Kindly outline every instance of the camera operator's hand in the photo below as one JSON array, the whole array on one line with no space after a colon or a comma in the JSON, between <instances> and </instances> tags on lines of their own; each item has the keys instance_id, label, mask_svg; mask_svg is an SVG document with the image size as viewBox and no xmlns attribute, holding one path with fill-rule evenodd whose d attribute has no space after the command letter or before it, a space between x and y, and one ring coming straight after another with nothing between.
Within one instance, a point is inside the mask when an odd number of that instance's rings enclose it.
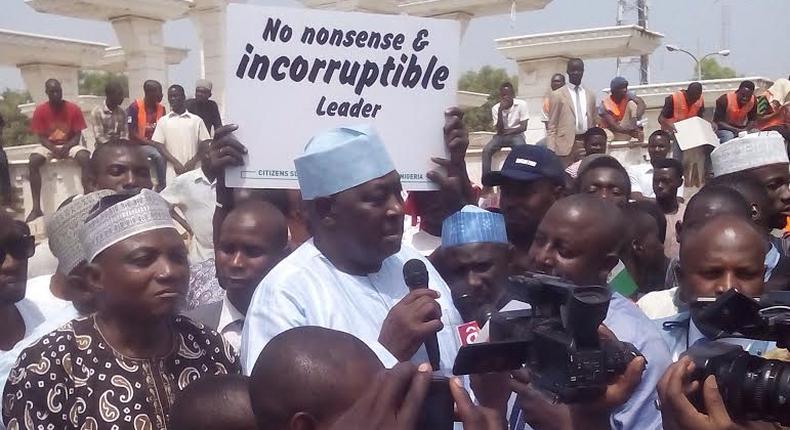
<instances>
[{"instance_id":1,"label":"camera operator's hand","mask_svg":"<svg viewBox=\"0 0 790 430\"><path fill-rule=\"evenodd\" d=\"M591 411L593 410L603 412L607 415L614 409L625 403L631 396L641 381L642 375L645 369L646 365L644 357L635 357L627 366L623 373L615 377L613 381L607 385L607 389L602 398L595 402L577 406L580 408L587 408ZM599 337L603 340L618 341L616 335L610 330L605 325L601 324L598 329Z\"/></svg>"},{"instance_id":2,"label":"camera operator's hand","mask_svg":"<svg viewBox=\"0 0 790 430\"><path fill-rule=\"evenodd\" d=\"M501 430L507 426L503 415L496 410L482 406L475 405L472 401L468 393L463 386L462 380L454 376L450 381L450 388L455 404L456 414L458 418L463 425L464 430Z\"/></svg>"},{"instance_id":3,"label":"camera operator's hand","mask_svg":"<svg viewBox=\"0 0 790 430\"><path fill-rule=\"evenodd\" d=\"M511 373L510 387L517 395L517 405L523 412L526 423L536 430L572 430L571 423L570 411L567 405L552 402L541 392L534 388L531 384L531 375L529 370L525 368Z\"/></svg>"},{"instance_id":4,"label":"camera operator's hand","mask_svg":"<svg viewBox=\"0 0 790 430\"><path fill-rule=\"evenodd\" d=\"M444 327L441 321L442 309L436 301L440 293L430 289L417 289L410 292L390 310L382 325L378 341L394 356L400 361L409 361L429 335L437 333Z\"/></svg>"},{"instance_id":5,"label":"camera operator's hand","mask_svg":"<svg viewBox=\"0 0 790 430\"><path fill-rule=\"evenodd\" d=\"M657 389L660 401L663 425L665 430L742 430L773 429L777 428L774 424L761 422L752 422L740 424L733 421L727 411L720 393L714 376L708 376L702 385L697 381L690 381L689 378L694 369L694 365L688 357L682 357L679 361L670 366L659 382ZM707 415L699 411L688 399L688 395L701 389Z\"/></svg>"},{"instance_id":6,"label":"camera operator's hand","mask_svg":"<svg viewBox=\"0 0 790 430\"><path fill-rule=\"evenodd\" d=\"M507 410L508 402L512 393L509 382L511 378L510 374L506 372L496 373L474 374L469 375L471 388L479 405L498 411L504 415L507 415Z\"/></svg>"},{"instance_id":7,"label":"camera operator's hand","mask_svg":"<svg viewBox=\"0 0 790 430\"><path fill-rule=\"evenodd\" d=\"M366 430L370 429L391 430L415 430L420 414L422 406L428 392L432 369L429 363L423 363L418 367L409 362L398 363L392 368L381 372L374 380L363 396L358 399L354 405L340 416L332 425L329 430Z\"/></svg>"}]
</instances>

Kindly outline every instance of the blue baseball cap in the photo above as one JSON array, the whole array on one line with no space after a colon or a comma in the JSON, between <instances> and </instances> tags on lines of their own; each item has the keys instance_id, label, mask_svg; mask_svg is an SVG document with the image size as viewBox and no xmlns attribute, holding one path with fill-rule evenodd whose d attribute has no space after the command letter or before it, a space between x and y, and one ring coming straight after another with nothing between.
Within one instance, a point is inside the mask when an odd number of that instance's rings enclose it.
<instances>
[{"instance_id":1,"label":"blue baseball cap","mask_svg":"<svg viewBox=\"0 0 790 430\"><path fill-rule=\"evenodd\" d=\"M490 171L482 177L483 186L499 186L508 181L525 182L530 182L542 179L548 179L561 184L565 184L565 169L562 162L555 153L544 147L532 145L517 145L511 149L500 171Z\"/></svg>"}]
</instances>

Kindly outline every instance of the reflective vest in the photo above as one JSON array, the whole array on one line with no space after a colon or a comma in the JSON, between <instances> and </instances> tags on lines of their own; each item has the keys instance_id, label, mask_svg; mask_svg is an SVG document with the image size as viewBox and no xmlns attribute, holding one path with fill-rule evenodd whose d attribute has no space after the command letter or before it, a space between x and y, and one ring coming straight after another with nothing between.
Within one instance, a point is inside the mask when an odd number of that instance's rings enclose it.
<instances>
[{"instance_id":1,"label":"reflective vest","mask_svg":"<svg viewBox=\"0 0 790 430\"><path fill-rule=\"evenodd\" d=\"M734 126L741 127L746 126L749 112L753 109L755 102L755 98L753 95L742 108L738 104L736 92L731 92L727 94L727 107L726 118L728 123Z\"/></svg>"},{"instance_id":2,"label":"reflective vest","mask_svg":"<svg viewBox=\"0 0 790 430\"><path fill-rule=\"evenodd\" d=\"M757 128L760 130L764 130L772 127L781 126L788 124L790 124L790 107L786 106L781 106L779 110L776 110L771 106L772 113L759 117L760 113L758 103L758 113ZM774 96L770 91L767 90L763 95L767 103L772 103Z\"/></svg>"},{"instance_id":3,"label":"reflective vest","mask_svg":"<svg viewBox=\"0 0 790 430\"><path fill-rule=\"evenodd\" d=\"M673 106L673 112L671 120L673 122L677 122L696 116L704 106L703 96L701 96L690 106L687 104L686 95L683 89L672 94Z\"/></svg>"},{"instance_id":4,"label":"reflective vest","mask_svg":"<svg viewBox=\"0 0 790 430\"><path fill-rule=\"evenodd\" d=\"M622 121L625 114L627 105L629 101L628 97L624 97L622 101L618 104L609 96L602 99L603 106L606 111L610 112L616 121Z\"/></svg>"},{"instance_id":5,"label":"reflective vest","mask_svg":"<svg viewBox=\"0 0 790 430\"><path fill-rule=\"evenodd\" d=\"M137 108L137 135L142 138L142 137L146 137L146 127L148 123L147 118L147 113L145 108L144 99L138 99L135 101ZM156 115L152 122L155 123L165 114L164 107L160 104L158 102L156 110Z\"/></svg>"}]
</instances>

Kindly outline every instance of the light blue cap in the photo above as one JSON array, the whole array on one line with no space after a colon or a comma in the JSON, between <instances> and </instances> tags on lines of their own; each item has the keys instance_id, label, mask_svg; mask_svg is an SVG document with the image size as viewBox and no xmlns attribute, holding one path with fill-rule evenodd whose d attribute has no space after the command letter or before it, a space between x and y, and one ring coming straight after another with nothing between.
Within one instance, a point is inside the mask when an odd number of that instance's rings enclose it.
<instances>
[{"instance_id":1,"label":"light blue cap","mask_svg":"<svg viewBox=\"0 0 790 430\"><path fill-rule=\"evenodd\" d=\"M330 196L383 176L395 170L394 164L380 138L373 128L367 125L360 125L333 129L317 135L306 145L304 154L294 160L302 197L306 200Z\"/></svg>"},{"instance_id":2,"label":"light blue cap","mask_svg":"<svg viewBox=\"0 0 790 430\"><path fill-rule=\"evenodd\" d=\"M442 248L474 243L499 243L504 244L508 243L504 218L502 214L491 212L471 205L467 205L459 211L445 219L442 226Z\"/></svg>"}]
</instances>

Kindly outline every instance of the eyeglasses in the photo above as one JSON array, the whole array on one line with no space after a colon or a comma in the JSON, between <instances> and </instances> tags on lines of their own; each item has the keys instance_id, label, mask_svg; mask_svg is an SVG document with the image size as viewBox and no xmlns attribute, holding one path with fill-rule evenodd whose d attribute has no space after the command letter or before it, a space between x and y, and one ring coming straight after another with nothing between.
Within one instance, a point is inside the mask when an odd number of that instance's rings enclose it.
<instances>
[{"instance_id":1,"label":"eyeglasses","mask_svg":"<svg viewBox=\"0 0 790 430\"><path fill-rule=\"evenodd\" d=\"M18 239L11 240L5 243L0 243L0 266L4 263L7 255L11 255L16 260L25 260L31 258L35 252L35 241L33 236L29 235L25 235Z\"/></svg>"}]
</instances>

